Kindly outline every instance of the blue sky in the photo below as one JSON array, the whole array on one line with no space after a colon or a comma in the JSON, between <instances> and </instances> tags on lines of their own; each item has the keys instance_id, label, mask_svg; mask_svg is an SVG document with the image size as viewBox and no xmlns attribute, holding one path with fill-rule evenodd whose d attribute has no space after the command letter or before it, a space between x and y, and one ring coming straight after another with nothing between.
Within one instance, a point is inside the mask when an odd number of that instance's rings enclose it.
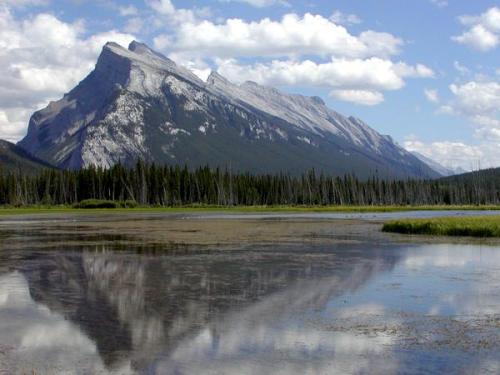
<instances>
[{"instance_id":1,"label":"blue sky","mask_svg":"<svg viewBox=\"0 0 500 375\"><path fill-rule=\"evenodd\" d=\"M132 38L143 41L204 77L214 69L234 81L253 80L292 92L321 96L330 107L344 114L359 117L380 132L389 135L409 149L418 151L448 166L470 168L478 166L500 166L500 8L498 1L414 0L285 1L281 0L141 0L128 1L37 0L4 0L0 8L0 136L14 141L24 136L30 114L68 91L91 70L100 49L107 39L126 45Z\"/></svg>"}]
</instances>

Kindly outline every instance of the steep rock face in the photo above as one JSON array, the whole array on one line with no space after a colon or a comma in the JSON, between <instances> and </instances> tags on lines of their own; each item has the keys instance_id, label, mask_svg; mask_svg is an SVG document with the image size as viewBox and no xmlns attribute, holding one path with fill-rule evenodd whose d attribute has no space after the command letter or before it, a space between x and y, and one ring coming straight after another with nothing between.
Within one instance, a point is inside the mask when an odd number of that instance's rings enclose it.
<instances>
[{"instance_id":1,"label":"steep rock face","mask_svg":"<svg viewBox=\"0 0 500 375\"><path fill-rule=\"evenodd\" d=\"M348 118L328 108L320 98L286 94L276 89L249 82L237 86L216 73L212 73L206 83L191 72L141 43L132 42L127 50L112 42L105 45L94 70L76 87L60 100L37 112L31 117L28 135L18 144L32 154L53 164L66 168L79 168L91 165L108 167L118 162L131 164L140 159L152 162L197 166L206 164L251 172L272 172L285 171L296 174L312 167L333 174L355 173L362 177L376 174L395 177L433 177L437 174L425 164L393 142L390 137L381 135L360 120L352 117Z\"/></svg>"}]
</instances>

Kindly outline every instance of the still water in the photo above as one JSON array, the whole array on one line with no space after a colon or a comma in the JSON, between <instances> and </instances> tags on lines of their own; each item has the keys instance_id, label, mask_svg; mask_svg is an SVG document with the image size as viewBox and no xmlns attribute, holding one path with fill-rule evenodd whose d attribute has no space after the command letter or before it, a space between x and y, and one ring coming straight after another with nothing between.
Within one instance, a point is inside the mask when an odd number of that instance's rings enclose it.
<instances>
[{"instance_id":1,"label":"still water","mask_svg":"<svg viewBox=\"0 0 500 375\"><path fill-rule=\"evenodd\" d=\"M155 217L101 218L79 216L63 221L17 219L0 223L0 374L210 374L500 374L500 246L475 242L405 242L402 237L380 234L379 225L362 221L253 219L247 220L204 218Z\"/></svg>"}]
</instances>

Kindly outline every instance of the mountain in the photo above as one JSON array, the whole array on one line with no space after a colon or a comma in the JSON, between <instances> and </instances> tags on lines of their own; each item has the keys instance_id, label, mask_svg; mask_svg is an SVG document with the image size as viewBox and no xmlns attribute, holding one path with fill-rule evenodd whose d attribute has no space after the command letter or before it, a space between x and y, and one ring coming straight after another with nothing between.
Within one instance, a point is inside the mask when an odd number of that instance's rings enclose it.
<instances>
[{"instance_id":1,"label":"mountain","mask_svg":"<svg viewBox=\"0 0 500 375\"><path fill-rule=\"evenodd\" d=\"M53 168L51 165L30 155L24 150L14 144L4 140L0 140L0 173L8 171L21 171L24 173L31 174L47 168Z\"/></svg>"},{"instance_id":2,"label":"mountain","mask_svg":"<svg viewBox=\"0 0 500 375\"><path fill-rule=\"evenodd\" d=\"M414 151L411 153L427 165L436 172L442 176L449 176L461 174L467 173L464 169L460 167L453 168L449 167L446 167L435 161L418 152Z\"/></svg>"},{"instance_id":3,"label":"mountain","mask_svg":"<svg viewBox=\"0 0 500 375\"><path fill-rule=\"evenodd\" d=\"M464 173L446 177L440 179L440 181L453 183L458 184L465 184L474 185L478 187L478 189L484 189L487 187L494 187L495 192L500 186L500 168L490 168L471 172Z\"/></svg>"},{"instance_id":4,"label":"mountain","mask_svg":"<svg viewBox=\"0 0 500 375\"><path fill-rule=\"evenodd\" d=\"M233 170L261 173L285 171L296 174L312 168L334 174L356 173L360 178L374 175L396 177L438 177L437 173L417 158L393 142L390 137L381 135L357 118L344 116L328 108L320 98L287 94L270 87L265 87L252 82L236 85L216 73L212 73L206 82L164 56L137 42L132 42L127 50L115 43L106 43L93 71L79 84L60 100L33 114L26 137L19 143L20 147L42 159L64 168L79 168L91 165L107 167L119 162L130 165L141 159L150 162L196 166L205 165L229 167Z\"/></svg>"}]
</instances>

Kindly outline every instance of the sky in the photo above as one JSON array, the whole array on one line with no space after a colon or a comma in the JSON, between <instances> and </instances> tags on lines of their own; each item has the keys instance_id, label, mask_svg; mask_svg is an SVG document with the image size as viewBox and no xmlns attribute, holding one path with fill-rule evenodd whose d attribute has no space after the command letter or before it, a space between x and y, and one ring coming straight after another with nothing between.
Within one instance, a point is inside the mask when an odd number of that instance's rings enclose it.
<instances>
[{"instance_id":1,"label":"sky","mask_svg":"<svg viewBox=\"0 0 500 375\"><path fill-rule=\"evenodd\" d=\"M402 146L431 158L448 167L470 169L500 166L500 5L497 1L473 0L171 0L0 0L0 138L16 142L25 135L31 114L69 91L92 70L103 45L110 40L126 46L134 39L145 43L205 78L213 69L237 84L249 80L277 87L288 92L319 96L332 108L343 114L359 117L379 132L390 135Z\"/></svg>"}]
</instances>

